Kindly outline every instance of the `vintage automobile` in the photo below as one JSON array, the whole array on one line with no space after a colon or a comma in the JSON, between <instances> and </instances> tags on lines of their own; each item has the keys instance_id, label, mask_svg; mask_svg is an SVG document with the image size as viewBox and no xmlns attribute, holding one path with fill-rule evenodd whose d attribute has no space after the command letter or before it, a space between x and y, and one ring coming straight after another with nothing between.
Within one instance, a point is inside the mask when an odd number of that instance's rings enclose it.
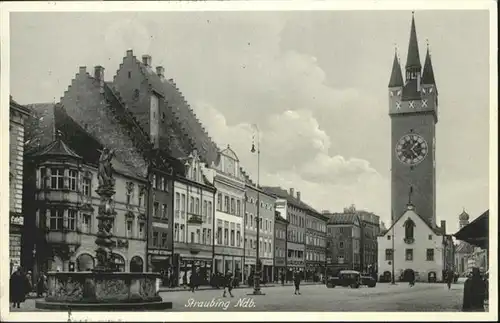
<instances>
[{"instance_id":1,"label":"vintage automobile","mask_svg":"<svg viewBox=\"0 0 500 323\"><path fill-rule=\"evenodd\" d=\"M369 276L363 276L360 272L352 270L341 270L336 277L329 277L326 284L328 288L333 288L337 286L356 288L358 288L362 285L365 285L369 287L376 287L376 282L374 278Z\"/></svg>"}]
</instances>

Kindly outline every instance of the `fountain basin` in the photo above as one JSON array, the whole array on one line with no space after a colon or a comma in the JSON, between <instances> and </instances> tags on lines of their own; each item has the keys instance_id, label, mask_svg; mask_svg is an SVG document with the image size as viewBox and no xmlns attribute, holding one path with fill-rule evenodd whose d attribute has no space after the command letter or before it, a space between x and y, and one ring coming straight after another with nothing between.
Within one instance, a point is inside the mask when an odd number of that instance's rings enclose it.
<instances>
[{"instance_id":1,"label":"fountain basin","mask_svg":"<svg viewBox=\"0 0 500 323\"><path fill-rule=\"evenodd\" d=\"M48 293L44 300L36 301L36 308L41 309L83 311L107 311L114 310L118 311L141 310L151 310L172 309L172 303L163 301L159 295L156 286L156 280L161 276L155 273L109 272L51 272L47 273L48 281Z\"/></svg>"}]
</instances>

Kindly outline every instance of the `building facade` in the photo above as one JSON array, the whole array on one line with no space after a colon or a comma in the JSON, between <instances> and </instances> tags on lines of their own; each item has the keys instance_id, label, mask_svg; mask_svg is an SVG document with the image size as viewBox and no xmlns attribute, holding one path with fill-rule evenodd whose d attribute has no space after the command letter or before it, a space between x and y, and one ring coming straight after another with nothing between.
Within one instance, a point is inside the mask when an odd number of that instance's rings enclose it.
<instances>
[{"instance_id":1,"label":"building facade","mask_svg":"<svg viewBox=\"0 0 500 323\"><path fill-rule=\"evenodd\" d=\"M327 249L326 253L327 263L327 275L332 275L336 276L340 270L346 270L350 269L355 270L360 270L361 264L361 224L358 216L352 213L331 213L327 215L329 219L327 223Z\"/></svg>"},{"instance_id":2,"label":"building facade","mask_svg":"<svg viewBox=\"0 0 500 323\"><path fill-rule=\"evenodd\" d=\"M33 237L27 246L33 253L32 263L26 266L31 269L37 278L40 272L55 271L87 271L93 269L95 264L96 235L98 231L98 223L97 216L100 199L96 192L98 186L97 165L85 159L63 141L59 134L55 141L46 146L27 152L26 159L27 171L24 184L25 186L24 197L31 202L25 204L30 213L30 222L27 228ZM113 248L114 261L120 271L144 272L147 224L145 205L139 204L140 194L139 187L146 184L146 179L125 174L115 169L114 173L116 193L113 198L116 215L112 228L115 244ZM120 162L114 159L115 164Z\"/></svg>"},{"instance_id":3,"label":"building facade","mask_svg":"<svg viewBox=\"0 0 500 323\"><path fill-rule=\"evenodd\" d=\"M275 198L253 185L247 182L246 187L244 225L244 241L245 255L244 259L245 265L244 280L247 281L249 277L253 277L256 267L256 251L257 243L259 243L259 258L262 264L261 280L268 282L272 281L273 276L274 240ZM257 241L257 225L259 225L259 241ZM259 216L260 220L258 222L257 213L257 208L259 208Z\"/></svg>"},{"instance_id":4,"label":"building facade","mask_svg":"<svg viewBox=\"0 0 500 323\"><path fill-rule=\"evenodd\" d=\"M275 211L274 232L274 247L275 245L274 254L274 281L276 282L281 280L281 276L286 274L287 268L287 230L289 222L283 217L281 215L279 211Z\"/></svg>"},{"instance_id":5,"label":"building facade","mask_svg":"<svg viewBox=\"0 0 500 323\"><path fill-rule=\"evenodd\" d=\"M238 158L234 151L229 147L220 152L218 160L212 164L206 173L207 180L213 184L217 191L215 205L214 258L213 273L224 274L230 270L238 279L243 280L243 271L244 243L243 236L245 196L245 179L241 172Z\"/></svg>"},{"instance_id":6,"label":"building facade","mask_svg":"<svg viewBox=\"0 0 500 323\"><path fill-rule=\"evenodd\" d=\"M455 270L459 275L463 275L467 273L472 269L472 265L475 265L473 254L475 250L475 247L468 243L464 241L458 241L455 247L456 249L454 262ZM464 210L459 216L459 229L461 229L469 224L470 215Z\"/></svg>"},{"instance_id":7,"label":"building facade","mask_svg":"<svg viewBox=\"0 0 500 323\"><path fill-rule=\"evenodd\" d=\"M305 232L306 236L305 243L305 279L310 280L319 281L325 273L326 267L326 234L328 217L312 210L306 210L306 228ZM297 192L297 199L300 199L300 192Z\"/></svg>"},{"instance_id":8,"label":"building facade","mask_svg":"<svg viewBox=\"0 0 500 323\"><path fill-rule=\"evenodd\" d=\"M9 246L10 274L18 267L21 266L21 255L22 235L24 223L24 218L22 205L23 183L23 166L25 122L30 113L28 109L14 101L11 96L10 101L10 114L9 125L10 141L9 146L10 150L9 173L9 188L10 194L9 221Z\"/></svg>"},{"instance_id":9,"label":"building facade","mask_svg":"<svg viewBox=\"0 0 500 323\"><path fill-rule=\"evenodd\" d=\"M174 269L175 275L179 280L175 283L180 284L192 274L193 269L199 272L200 284L209 284L213 271L213 248L215 225L214 211L216 188L205 178L206 165L202 163L196 150L183 160L186 172L184 177L176 177L174 188L175 197L174 204L174 219L173 223L174 251L178 264Z\"/></svg>"}]
</instances>

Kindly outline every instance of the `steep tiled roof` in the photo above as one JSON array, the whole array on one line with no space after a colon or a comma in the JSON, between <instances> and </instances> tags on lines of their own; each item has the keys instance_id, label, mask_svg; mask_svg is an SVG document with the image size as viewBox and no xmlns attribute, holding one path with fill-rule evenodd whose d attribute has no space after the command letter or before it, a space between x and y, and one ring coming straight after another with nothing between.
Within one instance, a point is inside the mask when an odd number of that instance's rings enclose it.
<instances>
[{"instance_id":1,"label":"steep tiled roof","mask_svg":"<svg viewBox=\"0 0 500 323\"><path fill-rule=\"evenodd\" d=\"M39 103L35 104L29 104L25 107L30 111L30 115L25 122L25 153L32 153L51 143L55 139L54 134L54 103Z\"/></svg>"},{"instance_id":2,"label":"steep tiled roof","mask_svg":"<svg viewBox=\"0 0 500 323\"><path fill-rule=\"evenodd\" d=\"M30 156L34 157L38 157L47 156L45 157L54 156L64 156L79 159L83 158L76 153L65 143L59 138L44 148L30 155Z\"/></svg>"},{"instance_id":3,"label":"steep tiled roof","mask_svg":"<svg viewBox=\"0 0 500 323\"><path fill-rule=\"evenodd\" d=\"M359 220L356 214L350 213L333 213L327 217L330 219L328 220L327 225L356 225L357 221L359 224Z\"/></svg>"},{"instance_id":4,"label":"steep tiled roof","mask_svg":"<svg viewBox=\"0 0 500 323\"><path fill-rule=\"evenodd\" d=\"M403 86L404 82L403 80L401 68L397 55L397 53L395 53L394 58L391 75L388 87L394 87Z\"/></svg>"},{"instance_id":5,"label":"steep tiled roof","mask_svg":"<svg viewBox=\"0 0 500 323\"><path fill-rule=\"evenodd\" d=\"M302 201L293 196L292 196L285 190L279 187L269 187L265 186L261 188L263 191L280 198L286 199L288 203L296 207L304 210L309 211L318 215L322 215L320 213L310 206Z\"/></svg>"},{"instance_id":6,"label":"steep tiled roof","mask_svg":"<svg viewBox=\"0 0 500 323\"><path fill-rule=\"evenodd\" d=\"M458 253L465 254L469 254L473 252L474 250L474 246L466 242L462 241L460 241L458 245L456 247L455 252Z\"/></svg>"}]
</instances>

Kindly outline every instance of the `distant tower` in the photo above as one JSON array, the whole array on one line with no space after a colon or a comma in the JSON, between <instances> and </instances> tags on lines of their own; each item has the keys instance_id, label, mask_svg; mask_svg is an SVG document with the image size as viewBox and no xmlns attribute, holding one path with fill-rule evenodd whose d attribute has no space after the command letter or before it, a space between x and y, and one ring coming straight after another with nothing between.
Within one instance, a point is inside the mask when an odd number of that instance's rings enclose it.
<instances>
[{"instance_id":1,"label":"distant tower","mask_svg":"<svg viewBox=\"0 0 500 323\"><path fill-rule=\"evenodd\" d=\"M462 213L459 216L459 227L460 229L469 224L469 218L470 218L468 213L464 209Z\"/></svg>"},{"instance_id":2,"label":"distant tower","mask_svg":"<svg viewBox=\"0 0 500 323\"><path fill-rule=\"evenodd\" d=\"M415 211L434 228L436 224L435 138L435 132L437 120L438 96L430 54L428 47L423 70L421 64L414 17L412 14L410 37L405 72L405 81L403 78L400 63L395 52L389 86L389 113L391 120L391 192L392 220L393 224L406 211L408 200L408 190L412 187L412 203L415 207Z\"/></svg>"}]
</instances>

